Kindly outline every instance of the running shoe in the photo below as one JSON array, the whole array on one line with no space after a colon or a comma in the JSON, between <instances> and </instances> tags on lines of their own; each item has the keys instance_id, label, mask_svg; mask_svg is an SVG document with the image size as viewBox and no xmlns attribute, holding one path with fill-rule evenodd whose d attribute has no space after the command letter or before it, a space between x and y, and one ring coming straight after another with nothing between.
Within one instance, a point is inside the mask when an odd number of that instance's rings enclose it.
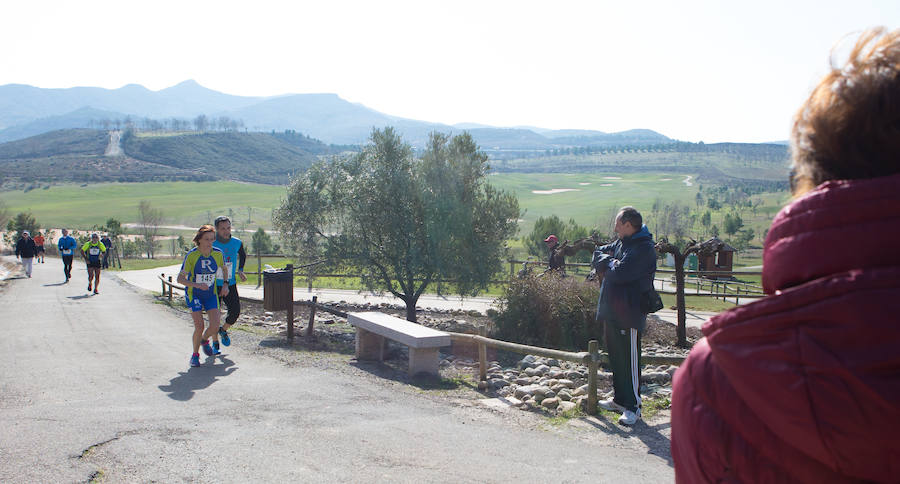
<instances>
[{"instance_id":1,"label":"running shoe","mask_svg":"<svg viewBox=\"0 0 900 484\"><path fill-rule=\"evenodd\" d=\"M227 331L220 327L218 331L221 341L224 346L230 346L231 340L230 342L230 337Z\"/></svg>"},{"instance_id":2,"label":"running shoe","mask_svg":"<svg viewBox=\"0 0 900 484\"><path fill-rule=\"evenodd\" d=\"M201 364L199 360L199 355L197 354L193 354L190 359L190 366L193 367L197 367L201 366Z\"/></svg>"},{"instance_id":3,"label":"running shoe","mask_svg":"<svg viewBox=\"0 0 900 484\"><path fill-rule=\"evenodd\" d=\"M211 356L213 355L213 351L211 346L210 345L209 340L207 340L203 342L202 347L203 351L206 356Z\"/></svg>"},{"instance_id":4,"label":"running shoe","mask_svg":"<svg viewBox=\"0 0 900 484\"><path fill-rule=\"evenodd\" d=\"M98 293L99 295L99 292L96 288L93 292L93 294L97 295Z\"/></svg>"},{"instance_id":5,"label":"running shoe","mask_svg":"<svg viewBox=\"0 0 900 484\"><path fill-rule=\"evenodd\" d=\"M92 285L89 281L89 283L87 287L87 291L90 292L92 289Z\"/></svg>"},{"instance_id":6,"label":"running shoe","mask_svg":"<svg viewBox=\"0 0 900 484\"><path fill-rule=\"evenodd\" d=\"M220 350L220 346L218 341L213 341L212 345L213 351L213 355L219 355L221 354Z\"/></svg>"}]
</instances>

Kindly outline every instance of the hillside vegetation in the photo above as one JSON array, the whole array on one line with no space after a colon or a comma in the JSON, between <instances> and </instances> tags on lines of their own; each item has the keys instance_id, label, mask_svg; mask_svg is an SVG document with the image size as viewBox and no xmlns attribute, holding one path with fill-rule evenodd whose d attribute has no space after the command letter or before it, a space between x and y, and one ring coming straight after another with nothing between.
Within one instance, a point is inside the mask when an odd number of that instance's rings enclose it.
<instances>
[{"instance_id":1,"label":"hillside vegetation","mask_svg":"<svg viewBox=\"0 0 900 484\"><path fill-rule=\"evenodd\" d=\"M26 189L53 183L143 182L148 181L205 181L221 179L271 184L284 184L292 174L304 170L319 156L345 148L329 146L292 130L280 133L196 132L131 134L127 131L123 133L121 142L125 156L105 157L104 153L110 138L109 131L93 129L70 129L46 133L21 140L0 144L0 166L3 189Z\"/></svg>"},{"instance_id":2,"label":"hillside vegetation","mask_svg":"<svg viewBox=\"0 0 900 484\"><path fill-rule=\"evenodd\" d=\"M283 184L291 174L305 170L317 159L314 155L300 147L278 139L267 133L202 133L177 136L137 136L126 133L123 137L122 145L126 154L130 157L161 165L203 173L213 177L272 184ZM319 151L328 151L326 147Z\"/></svg>"}]
</instances>

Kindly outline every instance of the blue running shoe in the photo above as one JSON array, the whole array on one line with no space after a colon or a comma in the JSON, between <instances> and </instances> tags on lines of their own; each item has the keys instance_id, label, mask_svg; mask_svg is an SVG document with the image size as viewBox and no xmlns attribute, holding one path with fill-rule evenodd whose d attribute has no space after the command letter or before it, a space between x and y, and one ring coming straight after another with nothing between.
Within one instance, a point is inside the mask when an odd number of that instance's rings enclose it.
<instances>
[{"instance_id":1,"label":"blue running shoe","mask_svg":"<svg viewBox=\"0 0 900 484\"><path fill-rule=\"evenodd\" d=\"M220 350L220 346L218 341L213 341L212 345L213 351L213 355L219 355L221 354Z\"/></svg>"},{"instance_id":2,"label":"blue running shoe","mask_svg":"<svg viewBox=\"0 0 900 484\"><path fill-rule=\"evenodd\" d=\"M213 355L213 351L211 346L210 345L209 340L207 340L203 342L202 347L203 351L206 356L211 356Z\"/></svg>"},{"instance_id":3,"label":"blue running shoe","mask_svg":"<svg viewBox=\"0 0 900 484\"><path fill-rule=\"evenodd\" d=\"M195 354L191 356L190 361L190 366L193 367L197 367L201 366L199 359L199 354Z\"/></svg>"},{"instance_id":4,"label":"blue running shoe","mask_svg":"<svg viewBox=\"0 0 900 484\"><path fill-rule=\"evenodd\" d=\"M231 341L227 331L220 327L218 330L222 344L225 346L230 346Z\"/></svg>"}]
</instances>

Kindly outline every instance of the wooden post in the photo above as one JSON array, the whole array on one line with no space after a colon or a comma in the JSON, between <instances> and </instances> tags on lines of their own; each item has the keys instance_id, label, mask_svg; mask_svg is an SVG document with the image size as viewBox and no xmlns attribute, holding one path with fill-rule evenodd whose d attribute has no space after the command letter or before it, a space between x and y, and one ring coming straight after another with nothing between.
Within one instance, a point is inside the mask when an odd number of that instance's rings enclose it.
<instances>
[{"instance_id":1,"label":"wooden post","mask_svg":"<svg viewBox=\"0 0 900 484\"><path fill-rule=\"evenodd\" d=\"M486 343L479 341L478 345L479 361L479 375L481 383L487 380L486 374L487 370L487 360ZM485 325L480 325L478 329L478 334L483 337L487 337Z\"/></svg>"},{"instance_id":2,"label":"wooden post","mask_svg":"<svg viewBox=\"0 0 900 484\"><path fill-rule=\"evenodd\" d=\"M169 301L171 302L173 298L172 276L168 276L169 287L168 296Z\"/></svg>"},{"instance_id":3,"label":"wooden post","mask_svg":"<svg viewBox=\"0 0 900 484\"><path fill-rule=\"evenodd\" d=\"M165 274L163 273L161 273L162 278L161 281L161 296L165 296L166 294L166 290L165 279L164 281Z\"/></svg>"},{"instance_id":4,"label":"wooden post","mask_svg":"<svg viewBox=\"0 0 900 484\"><path fill-rule=\"evenodd\" d=\"M287 336L289 340L293 340L294 334L293 306L293 264L287 264L286 269L290 273L289 298L289 302L287 308Z\"/></svg>"},{"instance_id":5,"label":"wooden post","mask_svg":"<svg viewBox=\"0 0 900 484\"><path fill-rule=\"evenodd\" d=\"M588 351L590 355L590 360L588 364L588 395L587 412L590 416L596 414L597 410L597 381L599 350L599 342L596 340L590 340Z\"/></svg>"},{"instance_id":6,"label":"wooden post","mask_svg":"<svg viewBox=\"0 0 900 484\"><path fill-rule=\"evenodd\" d=\"M314 267L312 264L309 268L309 271L307 277L307 286L308 292L312 292L313 280L313 273Z\"/></svg>"},{"instance_id":7,"label":"wooden post","mask_svg":"<svg viewBox=\"0 0 900 484\"><path fill-rule=\"evenodd\" d=\"M317 296L313 296L310 307L310 314L307 328L306 329L306 337L310 339L313 335L313 332L315 317L317 300Z\"/></svg>"}]
</instances>

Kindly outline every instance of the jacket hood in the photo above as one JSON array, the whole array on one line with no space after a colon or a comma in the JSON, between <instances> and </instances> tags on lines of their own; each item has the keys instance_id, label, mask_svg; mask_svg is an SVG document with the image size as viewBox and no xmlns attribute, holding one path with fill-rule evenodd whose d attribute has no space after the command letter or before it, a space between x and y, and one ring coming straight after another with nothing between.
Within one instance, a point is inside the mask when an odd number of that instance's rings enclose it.
<instances>
[{"instance_id":1,"label":"jacket hood","mask_svg":"<svg viewBox=\"0 0 900 484\"><path fill-rule=\"evenodd\" d=\"M776 216L767 237L764 255L763 286L771 296L712 317L703 327L713 359L742 403L734 407L749 409L749 414L720 407L721 417L745 439L772 460L797 469L806 465L783 456L794 454L806 456L812 464L855 479L878 480L880 475L900 475L900 456L895 439L900 430L900 328L900 258L896 249L900 241L900 175L866 180L828 182L787 206Z\"/></svg>"},{"instance_id":2,"label":"jacket hood","mask_svg":"<svg viewBox=\"0 0 900 484\"><path fill-rule=\"evenodd\" d=\"M646 224L642 224L641 229L636 232L630 236L623 238L623 242L627 240L634 241L644 238L652 239L652 235L649 230Z\"/></svg>"}]
</instances>

